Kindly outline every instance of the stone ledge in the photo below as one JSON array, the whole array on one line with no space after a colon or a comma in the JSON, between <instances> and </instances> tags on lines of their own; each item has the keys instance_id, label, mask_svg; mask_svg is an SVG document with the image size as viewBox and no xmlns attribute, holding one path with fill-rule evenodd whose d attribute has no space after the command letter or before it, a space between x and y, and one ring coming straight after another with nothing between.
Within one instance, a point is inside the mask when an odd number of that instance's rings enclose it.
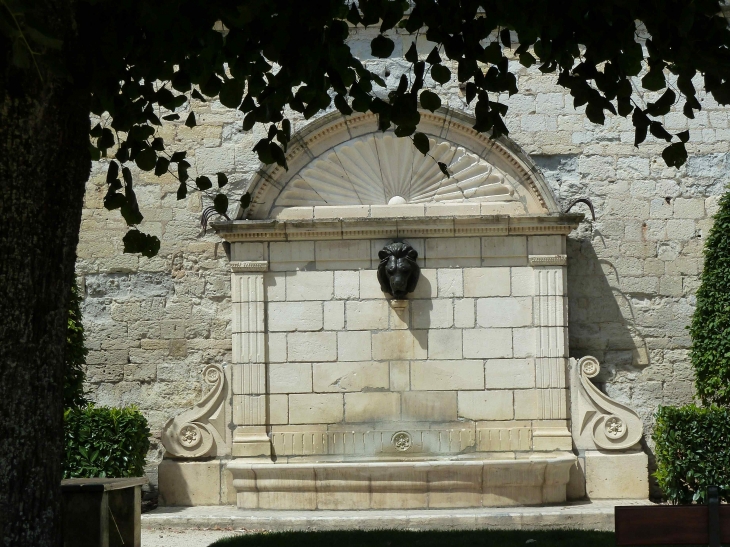
<instances>
[{"instance_id":1,"label":"stone ledge","mask_svg":"<svg viewBox=\"0 0 730 547\"><path fill-rule=\"evenodd\" d=\"M614 531L614 508L618 505L653 505L649 500L602 500L597 502L581 501L546 507L526 507L410 510L306 511L243 510L231 506L161 507L142 515L142 529L147 530L179 530L218 529L257 531L303 531L399 529L412 530L455 530L496 529L515 530L566 529Z\"/></svg>"},{"instance_id":2,"label":"stone ledge","mask_svg":"<svg viewBox=\"0 0 730 547\"><path fill-rule=\"evenodd\" d=\"M233 485L236 490L238 507L252 509L323 510L448 508L535 505L565 502L569 471L577 459L572 453L556 453L527 459L446 460L416 461L402 460L359 462L259 463L236 458L225 467L233 476ZM411 437L403 431L403 443L411 444Z\"/></svg>"},{"instance_id":3,"label":"stone ledge","mask_svg":"<svg viewBox=\"0 0 730 547\"><path fill-rule=\"evenodd\" d=\"M401 216L397 206L382 206L392 210L392 214L375 217L365 215L349 217L323 219L312 210L319 207L297 208L308 216L297 217L290 209L290 217L271 220L244 220L212 223L212 227L219 236L229 242L254 241L346 240L392 238L473 236L522 235L566 235L576 228L583 218L583 214L562 214L526 215L515 217L497 214L468 215L464 216L452 215L435 217Z\"/></svg>"}]
</instances>

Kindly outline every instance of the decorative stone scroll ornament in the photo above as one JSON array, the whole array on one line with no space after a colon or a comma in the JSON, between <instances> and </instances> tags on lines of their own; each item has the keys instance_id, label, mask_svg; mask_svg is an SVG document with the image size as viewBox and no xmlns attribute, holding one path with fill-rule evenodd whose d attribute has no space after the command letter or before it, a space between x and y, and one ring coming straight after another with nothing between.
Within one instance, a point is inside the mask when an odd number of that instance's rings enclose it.
<instances>
[{"instance_id":1,"label":"decorative stone scroll ornament","mask_svg":"<svg viewBox=\"0 0 730 547\"><path fill-rule=\"evenodd\" d=\"M395 242L385 246L378 254L380 261L377 271L377 277L383 292L391 294L397 299L404 299L407 294L415 290L420 274L420 268L416 261L419 253L408 244L400 242Z\"/></svg>"},{"instance_id":2,"label":"decorative stone scroll ornament","mask_svg":"<svg viewBox=\"0 0 730 547\"><path fill-rule=\"evenodd\" d=\"M222 367L217 364L209 364L202 372L203 380L213 388L191 409L182 413L175 417L168 420L162 431L162 442L167 452L167 456L182 458L194 458L206 456L219 455L217 448L225 445L225 411L223 403L226 391L226 378Z\"/></svg>"},{"instance_id":3,"label":"decorative stone scroll ornament","mask_svg":"<svg viewBox=\"0 0 730 547\"><path fill-rule=\"evenodd\" d=\"M642 422L638 415L630 408L612 399L598 389L590 379L595 377L600 371L600 366L596 358L591 356L587 356L577 361L577 373L582 389L578 396L578 416L579 432L581 436L589 435L596 447L606 450L623 450L631 448L640 441L643 430Z\"/></svg>"}]
</instances>

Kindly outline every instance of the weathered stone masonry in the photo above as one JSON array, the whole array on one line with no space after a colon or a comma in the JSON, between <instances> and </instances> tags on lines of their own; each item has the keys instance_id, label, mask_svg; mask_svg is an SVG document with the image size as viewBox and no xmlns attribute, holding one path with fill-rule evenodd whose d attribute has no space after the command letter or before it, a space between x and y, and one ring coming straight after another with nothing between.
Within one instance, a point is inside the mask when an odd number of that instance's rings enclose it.
<instances>
[{"instance_id":1,"label":"weathered stone masonry","mask_svg":"<svg viewBox=\"0 0 730 547\"><path fill-rule=\"evenodd\" d=\"M520 94L503 100L510 106L507 122L511 137L541 168L555 195L563 202L588 195L596 206L597 221L586 220L568 239L569 328L571 356L595 355L602 364L599 380L608 394L638 410L647 433L651 432L651 416L658 404L676 404L692 400L692 375L687 356L689 340L685 327L691 316L702 259L702 247L726 181L730 132L727 113L707 97L702 99L703 110L689 121L676 111L664 117L669 131L690 130L693 139L688 146L690 160L681 169L667 168L659 155L664 144L650 140L637 149L633 147L633 126L621 117L608 117L605 127L592 125L551 77L516 66ZM88 380L92 398L100 404L137 404L149 419L156 440L167 419L196 403L205 387L199 373L209 363L231 362L230 270L220 239L212 233L200 237L199 216L203 205L198 195L176 201L177 180L168 175L161 177L135 171L137 193L145 219L142 229L161 238L160 255L151 259L123 254L121 241L125 228L119 214L102 208L106 163L95 164L87 190L77 268L85 296L84 309L89 349ZM231 196L239 194L259 166L252 148L263 131L242 132L240 114L215 102L194 105L199 126L193 129L171 122L159 130L170 150L189 150L193 173L210 174L221 170L229 175ZM394 83L404 68L398 60L368 60L369 33L355 33L352 44L366 62ZM445 105L469 112L458 86L453 81L439 90ZM162 447L157 442L151 454L150 472L153 482ZM301 304L302 329L313 321ZM305 121L292 116L294 128L301 128ZM645 102L656 99L647 93ZM449 284L436 277L435 283Z\"/></svg>"}]
</instances>

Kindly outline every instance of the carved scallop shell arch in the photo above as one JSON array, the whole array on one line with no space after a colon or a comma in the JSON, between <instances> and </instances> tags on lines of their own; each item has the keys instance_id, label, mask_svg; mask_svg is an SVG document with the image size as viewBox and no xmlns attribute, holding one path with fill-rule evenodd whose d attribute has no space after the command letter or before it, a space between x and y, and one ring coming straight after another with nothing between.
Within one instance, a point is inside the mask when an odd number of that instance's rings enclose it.
<instances>
[{"instance_id":1,"label":"carved scallop shell arch","mask_svg":"<svg viewBox=\"0 0 730 547\"><path fill-rule=\"evenodd\" d=\"M494 140L472 128L474 120L466 114L452 110L442 109L435 113L422 112L418 129L428 137L431 147L429 156L423 156L408 138L398 138L391 132L380 132L377 127L377 118L372 114L357 114L345 117L337 113L329 114L304 126L294 135L286 153L289 170L276 165L262 166L247 186L253 201L242 217L253 219L275 218L284 208L305 206L390 205L413 203L493 202L495 214L542 214L559 213L560 209L548 185L530 158L513 142L504 136ZM447 178L440 170L438 162L445 163L451 176Z\"/></svg>"},{"instance_id":2,"label":"carved scallop shell arch","mask_svg":"<svg viewBox=\"0 0 730 547\"><path fill-rule=\"evenodd\" d=\"M425 156L417 150L409 139L400 138L389 132L385 133L372 133L344 143L323 154L295 176L283 190L274 204L274 208L316 205L375 205L453 201L516 201L514 188L506 182L505 175L489 163L459 146L430 137L430 156ZM450 174L448 178L441 171L438 162L445 164Z\"/></svg>"}]
</instances>

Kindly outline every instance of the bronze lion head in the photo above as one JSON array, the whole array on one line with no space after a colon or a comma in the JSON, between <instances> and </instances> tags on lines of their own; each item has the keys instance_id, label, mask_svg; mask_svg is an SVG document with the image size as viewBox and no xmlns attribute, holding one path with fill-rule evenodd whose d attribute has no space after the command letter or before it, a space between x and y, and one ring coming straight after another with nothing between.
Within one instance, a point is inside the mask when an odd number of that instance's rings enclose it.
<instances>
[{"instance_id":1,"label":"bronze lion head","mask_svg":"<svg viewBox=\"0 0 730 547\"><path fill-rule=\"evenodd\" d=\"M379 253L380 260L377 275L382 291L392 295L397 299L404 299L407 294L415 290L420 274L420 268L416 261L418 254L416 250L407 243L396 242L385 246Z\"/></svg>"}]
</instances>

